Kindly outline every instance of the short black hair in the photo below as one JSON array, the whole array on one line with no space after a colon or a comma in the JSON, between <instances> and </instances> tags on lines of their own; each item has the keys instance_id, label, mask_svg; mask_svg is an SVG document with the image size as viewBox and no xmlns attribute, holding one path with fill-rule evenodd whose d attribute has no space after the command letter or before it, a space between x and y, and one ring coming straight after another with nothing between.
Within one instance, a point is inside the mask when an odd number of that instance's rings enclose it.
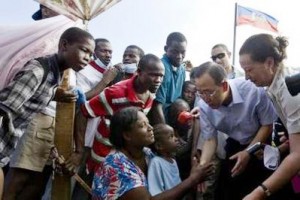
<instances>
[{"instance_id":1,"label":"short black hair","mask_svg":"<svg viewBox=\"0 0 300 200\"><path fill-rule=\"evenodd\" d=\"M211 48L213 49L217 48L221 48L224 49L227 53L231 52L228 50L228 48L225 44L219 43L215 45Z\"/></svg>"},{"instance_id":2,"label":"short black hair","mask_svg":"<svg viewBox=\"0 0 300 200\"><path fill-rule=\"evenodd\" d=\"M104 38L96 38L95 40L95 44L99 43L97 42L110 43L110 41Z\"/></svg>"},{"instance_id":3,"label":"short black hair","mask_svg":"<svg viewBox=\"0 0 300 200\"><path fill-rule=\"evenodd\" d=\"M152 54L147 54L142 57L141 58L138 64L138 68L140 71L144 71L147 67L148 68L149 63L153 60L155 62L161 62L161 61L156 55Z\"/></svg>"},{"instance_id":4,"label":"short black hair","mask_svg":"<svg viewBox=\"0 0 300 200\"><path fill-rule=\"evenodd\" d=\"M170 33L167 38L166 45L169 46L171 45L173 41L180 42L187 42L187 39L186 38L182 33L178 32L172 32L174 33Z\"/></svg>"},{"instance_id":5,"label":"short black hair","mask_svg":"<svg viewBox=\"0 0 300 200\"><path fill-rule=\"evenodd\" d=\"M197 67L193 67L190 72L190 79L194 84L195 82L195 77L196 79L195 74L195 68Z\"/></svg>"},{"instance_id":6,"label":"short black hair","mask_svg":"<svg viewBox=\"0 0 300 200\"><path fill-rule=\"evenodd\" d=\"M186 90L186 88L190 85L195 85L195 83L193 82L194 81L188 80L183 83L182 92Z\"/></svg>"},{"instance_id":7,"label":"short black hair","mask_svg":"<svg viewBox=\"0 0 300 200\"><path fill-rule=\"evenodd\" d=\"M145 54L143 50L143 49L136 45L130 45L125 48L127 49L137 49L139 54L139 57L142 58Z\"/></svg>"},{"instance_id":8,"label":"short black hair","mask_svg":"<svg viewBox=\"0 0 300 200\"><path fill-rule=\"evenodd\" d=\"M130 131L132 127L133 124L137 122L138 118L138 113L140 110L139 108L130 106L132 107L130 107L124 108L118 111L112 116L110 124L110 135L109 139L111 143L116 149L120 149L124 147L124 142L123 133L126 131Z\"/></svg>"},{"instance_id":9,"label":"short black hair","mask_svg":"<svg viewBox=\"0 0 300 200\"><path fill-rule=\"evenodd\" d=\"M88 38L94 40L93 36L88 32L77 27L73 27L69 28L63 32L60 38L60 42L62 40L66 40L67 42L71 44L77 42L81 41L83 37L84 38Z\"/></svg>"},{"instance_id":10,"label":"short black hair","mask_svg":"<svg viewBox=\"0 0 300 200\"><path fill-rule=\"evenodd\" d=\"M97 44L100 43L109 43L110 45L110 41L104 38L98 38L96 39L95 40L95 52L97 50L98 46Z\"/></svg>"},{"instance_id":11,"label":"short black hair","mask_svg":"<svg viewBox=\"0 0 300 200\"><path fill-rule=\"evenodd\" d=\"M153 132L155 140L155 142L150 145L149 146L153 152L159 155L159 153L155 145L156 144L160 142L161 142L162 139L165 133L166 128L171 127L169 128L173 128L167 124L161 123L154 125L153 128Z\"/></svg>"},{"instance_id":12,"label":"short black hair","mask_svg":"<svg viewBox=\"0 0 300 200\"><path fill-rule=\"evenodd\" d=\"M197 67L193 68L193 78L199 78L206 73L208 73L213 79L216 85L220 85L224 79L228 78L227 77L225 69L220 65L214 62L209 62L211 61L207 62L206 62Z\"/></svg>"}]
</instances>

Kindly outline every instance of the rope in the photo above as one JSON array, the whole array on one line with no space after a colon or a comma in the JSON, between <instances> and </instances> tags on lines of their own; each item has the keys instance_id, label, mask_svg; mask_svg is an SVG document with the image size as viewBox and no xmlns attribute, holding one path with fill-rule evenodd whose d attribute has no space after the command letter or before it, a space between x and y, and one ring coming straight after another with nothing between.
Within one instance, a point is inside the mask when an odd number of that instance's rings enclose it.
<instances>
[{"instance_id":1,"label":"rope","mask_svg":"<svg viewBox=\"0 0 300 200\"><path fill-rule=\"evenodd\" d=\"M51 157L53 161L53 176L54 178L54 174L58 174L62 176L65 174L73 175L72 176L89 194L92 194L92 190L91 189L80 176L76 173L69 170L65 167L65 160L63 156L58 154L57 148L55 147L54 146L51 150Z\"/></svg>"}]
</instances>

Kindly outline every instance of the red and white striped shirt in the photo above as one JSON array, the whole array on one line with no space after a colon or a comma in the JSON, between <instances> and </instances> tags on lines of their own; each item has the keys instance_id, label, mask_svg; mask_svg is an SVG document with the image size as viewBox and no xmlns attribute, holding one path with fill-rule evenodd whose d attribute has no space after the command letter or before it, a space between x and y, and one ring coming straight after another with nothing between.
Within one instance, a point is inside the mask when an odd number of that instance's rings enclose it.
<instances>
[{"instance_id":1,"label":"red and white striped shirt","mask_svg":"<svg viewBox=\"0 0 300 200\"><path fill-rule=\"evenodd\" d=\"M105 157L110 151L112 147L111 143L109 141L109 131L110 119L113 114L117 111L121 109L126 107L133 106L141 108L146 115L151 108L154 99L154 95L150 95L146 102L141 101L137 96L134 90L133 83L137 76L131 78L120 82L107 88L97 96L93 98L89 101L84 104L81 108L84 115L88 117L100 117L101 119L95 136L91 154L92 159L88 163L88 169L96 171Z\"/></svg>"}]
</instances>

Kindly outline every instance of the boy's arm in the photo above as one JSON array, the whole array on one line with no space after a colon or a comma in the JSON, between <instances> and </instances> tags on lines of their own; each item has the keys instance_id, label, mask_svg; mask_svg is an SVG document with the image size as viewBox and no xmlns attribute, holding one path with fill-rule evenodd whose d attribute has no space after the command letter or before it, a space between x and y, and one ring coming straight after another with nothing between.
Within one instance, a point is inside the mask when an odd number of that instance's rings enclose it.
<instances>
[{"instance_id":1,"label":"boy's arm","mask_svg":"<svg viewBox=\"0 0 300 200\"><path fill-rule=\"evenodd\" d=\"M155 95L156 96L149 114L150 120L151 125L153 125L166 122L163 107L163 105L166 103L167 95L169 88L167 83L166 76L165 76L160 86Z\"/></svg>"},{"instance_id":2,"label":"boy's arm","mask_svg":"<svg viewBox=\"0 0 300 200\"><path fill-rule=\"evenodd\" d=\"M152 125L158 124L161 123L165 123L165 119L163 111L162 104L159 102L155 100L154 100L151 110L149 114L150 115L149 117L151 121L150 121Z\"/></svg>"},{"instance_id":3,"label":"boy's arm","mask_svg":"<svg viewBox=\"0 0 300 200\"><path fill-rule=\"evenodd\" d=\"M107 71L104 72L103 77L98 83L97 85L90 90L85 93L87 100L88 100L94 97L95 96L100 94L107 86L110 82L114 80L114 79L118 73L118 69L114 67L110 67Z\"/></svg>"},{"instance_id":4,"label":"boy's arm","mask_svg":"<svg viewBox=\"0 0 300 200\"><path fill-rule=\"evenodd\" d=\"M75 146L75 150L71 155L66 161L66 166L70 171L74 171L77 166L79 166L82 161L84 149L85 141L85 133L88 119L83 115L83 114L79 107L76 112L75 122L73 134Z\"/></svg>"}]
</instances>

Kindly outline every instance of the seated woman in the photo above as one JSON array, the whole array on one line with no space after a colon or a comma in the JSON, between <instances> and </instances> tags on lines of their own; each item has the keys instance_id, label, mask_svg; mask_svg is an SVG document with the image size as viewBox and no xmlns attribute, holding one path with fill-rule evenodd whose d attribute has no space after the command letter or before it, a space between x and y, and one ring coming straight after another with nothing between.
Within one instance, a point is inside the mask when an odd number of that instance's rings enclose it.
<instances>
[{"instance_id":1,"label":"seated woman","mask_svg":"<svg viewBox=\"0 0 300 200\"><path fill-rule=\"evenodd\" d=\"M205 177L211 173L212 169L212 165L210 164L201 166L195 160L189 177L181 183L172 189L166 191L152 197L147 188L147 180L145 174L147 174L148 164L152 156L152 152L146 147L154 142L153 129L144 113L137 108L133 107L129 107L124 109L123 109L113 115L110 126L110 141L114 146L116 150L108 155L105 159L103 165L95 175L93 185L93 199L110 200L108 199L128 200L173 199L180 199L191 187L204 180Z\"/></svg>"}]
</instances>

